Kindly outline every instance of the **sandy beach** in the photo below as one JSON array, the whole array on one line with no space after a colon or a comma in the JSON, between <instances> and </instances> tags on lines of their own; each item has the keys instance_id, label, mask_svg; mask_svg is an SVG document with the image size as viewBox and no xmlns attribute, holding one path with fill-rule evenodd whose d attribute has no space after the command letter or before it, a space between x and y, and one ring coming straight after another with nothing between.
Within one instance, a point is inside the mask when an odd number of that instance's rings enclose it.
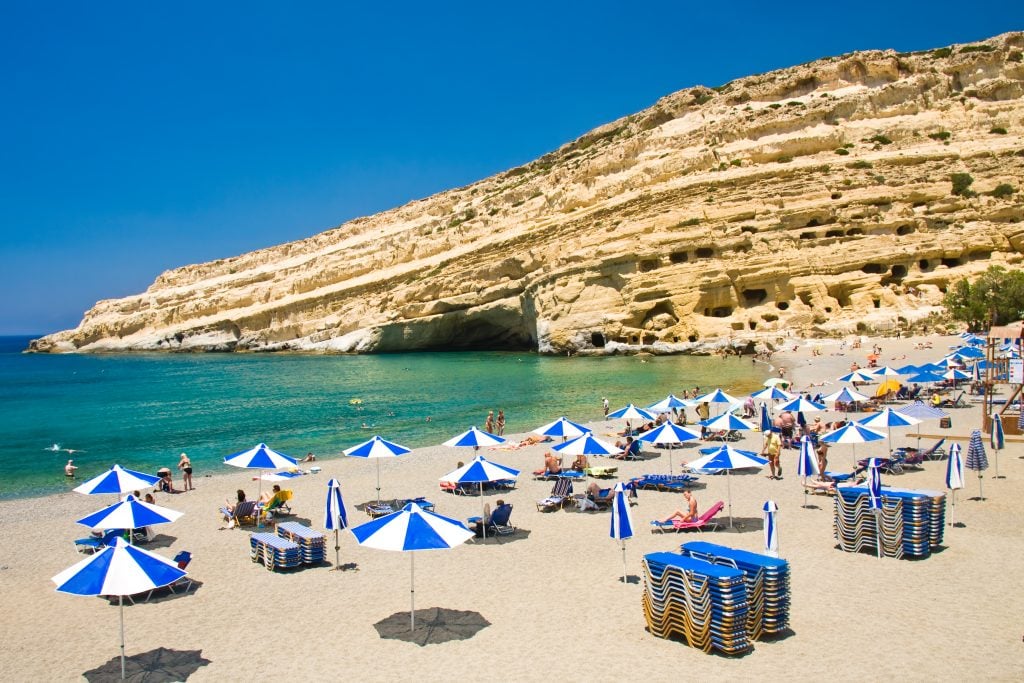
<instances>
[{"instance_id":1,"label":"sandy beach","mask_svg":"<svg viewBox=\"0 0 1024 683\"><path fill-rule=\"evenodd\" d=\"M186 513L180 521L161 528L148 548L169 557L184 549L194 555L188 574L201 585L191 593L125 608L128 656L161 647L200 652L207 661L188 680L209 681L275 676L296 680L346 679L411 680L504 678L519 681L609 678L623 670L639 680L742 680L783 675L844 680L890 677L919 680L947 677L1019 681L1024 675L1024 596L1016 585L1016 573L1024 564L1024 444L1011 440L999 456L999 480L991 467L984 474L985 501L977 501L978 477L969 470L954 513L962 528L946 527L945 548L923 560L895 560L838 551L832 532L832 498L816 495L806 510L792 450L783 452L784 480L767 480L765 472L733 474L730 485L737 530L706 533L700 539L754 551L763 550L760 506L768 499L778 502L781 554L792 566L791 634L754 644L753 652L737 659L713 655L647 634L640 602L641 583L622 584L621 547L608 536L609 513L538 512L536 504L553 486L530 476L542 464L543 444L516 450L485 450L486 458L523 470L515 491L484 496L492 504L501 496L514 505L515 536L415 555L416 608L440 607L478 612L491 624L469 639L427 646L380 638L373 625L396 612L409 611L410 555L361 548L347 531L341 537L341 560L354 568L330 572L330 565L270 573L249 558L249 530L224 529L217 508L240 487L255 495L253 472L225 467L216 472L197 472L195 492L158 496L158 503ZM81 559L72 541L87 534L73 521L113 500L72 494L0 503L0 581L5 601L0 669L7 680L75 680L118 654L118 613L105 600L56 594L50 577ZM438 446L381 464L383 498L427 496L445 516L462 519L480 512L480 499L440 493L437 480L472 452ZM318 459L322 471L292 481L294 519L322 531L325 488L329 477L339 477L352 524L369 520L354 506L375 498L375 464L334 455ZM773 357L799 389L844 375L853 361L864 365L872 344L842 351L836 341L800 342ZM684 505L680 494L642 491L632 515L638 534L627 542L628 573L638 577L643 553L673 550L697 534L651 534L648 525ZM940 358L956 337L880 339L882 363L895 366ZM980 406L951 410L952 429L940 429L937 420L920 425L923 434L965 440L981 421ZM943 490L944 460L901 475L883 475L884 485ZM644 461L616 463L621 478L669 471L665 452ZM695 492L701 510L726 496L725 476L704 476ZM852 458L849 446L837 446L830 451L830 469L849 470ZM894 444L910 445L916 428L894 429ZM600 437L622 428L622 421L591 423ZM695 446L674 452L675 467L696 457ZM748 433L740 446L760 451L761 433ZM857 457L884 454L884 442L880 448L857 447ZM932 341L932 351L914 349L923 340ZM765 378L779 373L765 364ZM636 397L650 403L662 396Z\"/></svg>"}]
</instances>

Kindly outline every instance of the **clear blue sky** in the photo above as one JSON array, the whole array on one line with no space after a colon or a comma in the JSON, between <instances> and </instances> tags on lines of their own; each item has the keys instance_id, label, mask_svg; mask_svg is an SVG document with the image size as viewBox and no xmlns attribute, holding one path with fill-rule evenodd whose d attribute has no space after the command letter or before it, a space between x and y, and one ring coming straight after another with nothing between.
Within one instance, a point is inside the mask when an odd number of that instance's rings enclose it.
<instances>
[{"instance_id":1,"label":"clear blue sky","mask_svg":"<svg viewBox=\"0 0 1024 683\"><path fill-rule=\"evenodd\" d=\"M522 164L607 121L647 107L663 95L695 84L718 85L738 77L858 49L889 48L907 51L975 40L1024 27L1024 2L687 2L383 2L9 2L0 8L0 334L37 333L73 327L96 300L140 292L165 269L234 255L311 235L357 216L370 214Z\"/></svg>"}]
</instances>

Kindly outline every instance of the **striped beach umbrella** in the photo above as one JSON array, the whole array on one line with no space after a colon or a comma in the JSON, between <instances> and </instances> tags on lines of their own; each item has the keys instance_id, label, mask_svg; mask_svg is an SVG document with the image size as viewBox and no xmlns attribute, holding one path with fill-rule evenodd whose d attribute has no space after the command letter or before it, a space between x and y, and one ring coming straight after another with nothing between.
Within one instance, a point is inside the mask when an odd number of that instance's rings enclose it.
<instances>
[{"instance_id":1,"label":"striped beach umbrella","mask_svg":"<svg viewBox=\"0 0 1024 683\"><path fill-rule=\"evenodd\" d=\"M1005 447L1005 439L1002 419L1000 414L998 412L991 414L990 437L990 444L994 452L994 465L995 473L994 478L998 479L1003 478L999 474L998 463L999 451Z\"/></svg>"},{"instance_id":2,"label":"striped beach umbrella","mask_svg":"<svg viewBox=\"0 0 1024 683\"><path fill-rule=\"evenodd\" d=\"M53 577L57 592L86 596L118 596L120 625L121 677L125 678L125 650L123 597L138 594L169 585L184 577L186 573L173 562L151 552L129 545L122 539L116 537L111 544Z\"/></svg>"},{"instance_id":3,"label":"striped beach umbrella","mask_svg":"<svg viewBox=\"0 0 1024 683\"><path fill-rule=\"evenodd\" d=\"M327 482L327 495L325 507L325 518L324 527L328 530L334 530L336 559L334 570L340 569L339 552L340 548L339 539L339 531L348 527L347 513L345 508L341 490L340 483L335 477Z\"/></svg>"},{"instance_id":4,"label":"striped beach umbrella","mask_svg":"<svg viewBox=\"0 0 1024 683\"><path fill-rule=\"evenodd\" d=\"M670 393L666 398L658 402L648 406L647 410L658 413L667 412L674 409L678 410L693 405L693 402L686 399L681 399Z\"/></svg>"},{"instance_id":5,"label":"striped beach umbrella","mask_svg":"<svg viewBox=\"0 0 1024 683\"><path fill-rule=\"evenodd\" d=\"M1019 406L1018 421L1018 428L1019 432L1024 433L1024 397L1023 395Z\"/></svg>"},{"instance_id":6,"label":"striped beach umbrella","mask_svg":"<svg viewBox=\"0 0 1024 683\"><path fill-rule=\"evenodd\" d=\"M824 405L813 402L806 399L801 396L797 397L779 407L779 411L788 411L797 413L814 412L820 412L826 409Z\"/></svg>"},{"instance_id":7,"label":"striped beach umbrella","mask_svg":"<svg viewBox=\"0 0 1024 683\"><path fill-rule=\"evenodd\" d=\"M742 402L738 399L730 395L719 388L716 389L701 396L695 399L696 402L701 403L732 404Z\"/></svg>"},{"instance_id":8,"label":"striped beach umbrella","mask_svg":"<svg viewBox=\"0 0 1024 683\"><path fill-rule=\"evenodd\" d=\"M370 440L344 450L344 455L351 457L367 458L376 460L376 472L377 476L376 483L377 501L380 502L381 498L380 493L381 489L380 482L380 459L399 457L406 454L411 453L411 449L384 439L378 435L374 435Z\"/></svg>"},{"instance_id":9,"label":"striped beach umbrella","mask_svg":"<svg viewBox=\"0 0 1024 683\"><path fill-rule=\"evenodd\" d=\"M593 455L606 456L615 455L621 452L621 450L595 437L592 433L588 432L582 436L564 443L556 445L551 449L565 455Z\"/></svg>"},{"instance_id":10,"label":"striped beach umbrella","mask_svg":"<svg viewBox=\"0 0 1024 683\"><path fill-rule=\"evenodd\" d=\"M701 437L700 433L688 427L680 426L670 422L666 422L655 429L647 432L638 437L638 441L647 442L653 444L665 444L669 446L669 455L670 475L673 469L672 460L672 451L674 445L694 440L699 440Z\"/></svg>"},{"instance_id":11,"label":"striped beach umbrella","mask_svg":"<svg viewBox=\"0 0 1024 683\"><path fill-rule=\"evenodd\" d=\"M814 444L808 436L803 436L800 441L800 446L797 464L797 476L802 477L805 484L807 477L820 473L817 460ZM805 486L804 493L804 503L803 507L807 508L807 490Z\"/></svg>"},{"instance_id":12,"label":"striped beach umbrella","mask_svg":"<svg viewBox=\"0 0 1024 683\"><path fill-rule=\"evenodd\" d=\"M964 467L961 455L961 447L957 442L950 447L945 478L946 487L950 490L950 497L951 507L949 525L953 525L953 518L955 510L955 499L957 490L964 488Z\"/></svg>"},{"instance_id":13,"label":"striped beach umbrella","mask_svg":"<svg viewBox=\"0 0 1024 683\"><path fill-rule=\"evenodd\" d=\"M119 494L147 488L155 487L159 481L160 477L122 468L119 464L114 464L109 470L72 489L76 492L88 495L109 494Z\"/></svg>"},{"instance_id":14,"label":"striped beach umbrella","mask_svg":"<svg viewBox=\"0 0 1024 683\"><path fill-rule=\"evenodd\" d=\"M477 455L471 462L441 477L439 481L452 482L458 484L478 484L481 497L482 519L487 515L484 511L483 485L487 483L518 478L520 471L503 465L486 460L483 456ZM486 536L486 523L483 527L484 538Z\"/></svg>"},{"instance_id":15,"label":"striped beach umbrella","mask_svg":"<svg viewBox=\"0 0 1024 683\"><path fill-rule=\"evenodd\" d=\"M831 444L851 444L853 448L853 463L856 467L856 443L866 443L886 439L886 435L868 427L855 423L851 422L838 429L821 436L818 440Z\"/></svg>"},{"instance_id":16,"label":"striped beach umbrella","mask_svg":"<svg viewBox=\"0 0 1024 683\"><path fill-rule=\"evenodd\" d=\"M910 377L907 381L911 383L925 384L930 383L940 382L945 379L942 375L935 372L925 371Z\"/></svg>"},{"instance_id":17,"label":"striped beach umbrella","mask_svg":"<svg viewBox=\"0 0 1024 683\"><path fill-rule=\"evenodd\" d=\"M689 467L694 470L704 470L713 472L726 471L728 510L731 529L733 526L733 520L731 508L731 478L730 473L732 469L762 468L768 461L751 453L734 449L727 445L724 445L715 449L711 453L689 463Z\"/></svg>"},{"instance_id":18,"label":"striped beach umbrella","mask_svg":"<svg viewBox=\"0 0 1024 683\"><path fill-rule=\"evenodd\" d=\"M922 422L926 420L935 419L940 419L949 415L945 411L927 404L917 399L916 401L901 407L896 410L900 414L915 418ZM920 433L920 423L917 424L917 447L920 451L921 434Z\"/></svg>"},{"instance_id":19,"label":"striped beach umbrella","mask_svg":"<svg viewBox=\"0 0 1024 683\"><path fill-rule=\"evenodd\" d=\"M637 419L645 421L654 421L657 416L631 403L626 406L609 414L607 417L613 419L621 419L632 420Z\"/></svg>"},{"instance_id":20,"label":"striped beach umbrella","mask_svg":"<svg viewBox=\"0 0 1024 683\"><path fill-rule=\"evenodd\" d=\"M472 425L470 429L444 442L443 445L450 447L472 447L475 451L484 446L488 447L497 445L505 442L505 438L478 429Z\"/></svg>"},{"instance_id":21,"label":"striped beach umbrella","mask_svg":"<svg viewBox=\"0 0 1024 683\"><path fill-rule=\"evenodd\" d=\"M977 472L979 483L979 500L985 500L983 493L982 476L982 472L989 467L982 439L981 431L977 429L972 430L969 440L967 455L965 461L966 468Z\"/></svg>"},{"instance_id":22,"label":"striped beach umbrella","mask_svg":"<svg viewBox=\"0 0 1024 683\"><path fill-rule=\"evenodd\" d=\"M750 396L756 400L763 401L792 400L795 396L780 389L776 386L770 386L766 388L750 394Z\"/></svg>"},{"instance_id":23,"label":"striped beach umbrella","mask_svg":"<svg viewBox=\"0 0 1024 683\"><path fill-rule=\"evenodd\" d=\"M754 425L730 413L724 413L716 417L699 422L710 431L745 431L754 429Z\"/></svg>"},{"instance_id":24,"label":"striped beach umbrella","mask_svg":"<svg viewBox=\"0 0 1024 683\"><path fill-rule=\"evenodd\" d=\"M880 518L882 505L881 488L881 478L880 474L881 462L879 458L870 458L868 464L868 480L869 508L872 512L875 518L876 528L876 546L878 558L882 558L882 543Z\"/></svg>"},{"instance_id":25,"label":"striped beach umbrella","mask_svg":"<svg viewBox=\"0 0 1024 683\"><path fill-rule=\"evenodd\" d=\"M866 370L870 375L877 378L882 377L891 377L900 376L902 373L897 370L887 366L882 366L877 368L870 368Z\"/></svg>"},{"instance_id":26,"label":"striped beach umbrella","mask_svg":"<svg viewBox=\"0 0 1024 683\"><path fill-rule=\"evenodd\" d=\"M621 542L623 563L623 583L628 583L625 540L632 537L634 533L630 507L623 484L619 481L614 488L614 497L611 510L610 537Z\"/></svg>"},{"instance_id":27,"label":"striped beach umbrella","mask_svg":"<svg viewBox=\"0 0 1024 683\"><path fill-rule=\"evenodd\" d=\"M838 378L838 381L842 382L857 383L870 383L876 380L877 378L870 374L864 369L860 369L851 372Z\"/></svg>"},{"instance_id":28,"label":"striped beach umbrella","mask_svg":"<svg viewBox=\"0 0 1024 683\"><path fill-rule=\"evenodd\" d=\"M410 630L415 630L414 556L416 551L443 549L449 549L462 544L473 537L473 533L458 521L424 510L414 502L410 502L397 512L381 517L351 529L359 545L377 549L410 553L411 571L410 594L411 601Z\"/></svg>"},{"instance_id":29,"label":"striped beach umbrella","mask_svg":"<svg viewBox=\"0 0 1024 683\"><path fill-rule=\"evenodd\" d=\"M235 467L257 469L284 469L295 467L298 463L297 459L269 448L265 443L261 443L251 449L233 454L224 458L224 463ZM258 486L257 501L260 497L262 480L258 479Z\"/></svg>"},{"instance_id":30,"label":"striped beach umbrella","mask_svg":"<svg viewBox=\"0 0 1024 683\"><path fill-rule=\"evenodd\" d=\"M767 500L762 507L764 519L763 528L764 532L765 548L765 554L774 557L779 557L779 542L777 524L778 505L773 500Z\"/></svg>"},{"instance_id":31,"label":"striped beach umbrella","mask_svg":"<svg viewBox=\"0 0 1024 683\"><path fill-rule=\"evenodd\" d=\"M174 522L183 515L183 513L136 499L134 495L128 494L123 501L118 502L76 521L76 523L95 529L140 529L145 527Z\"/></svg>"},{"instance_id":32,"label":"striped beach umbrella","mask_svg":"<svg viewBox=\"0 0 1024 683\"><path fill-rule=\"evenodd\" d=\"M911 426L916 424L920 424L921 420L892 409L891 407L886 407L880 411L860 419L858 422L861 425L873 428L880 428L884 426L887 430L888 444L891 453L892 447L891 431L893 426L900 427Z\"/></svg>"},{"instance_id":33,"label":"striped beach umbrella","mask_svg":"<svg viewBox=\"0 0 1024 683\"><path fill-rule=\"evenodd\" d=\"M564 416L555 420L532 431L543 436L560 437L564 440L567 438L576 438L593 430L571 421Z\"/></svg>"}]
</instances>

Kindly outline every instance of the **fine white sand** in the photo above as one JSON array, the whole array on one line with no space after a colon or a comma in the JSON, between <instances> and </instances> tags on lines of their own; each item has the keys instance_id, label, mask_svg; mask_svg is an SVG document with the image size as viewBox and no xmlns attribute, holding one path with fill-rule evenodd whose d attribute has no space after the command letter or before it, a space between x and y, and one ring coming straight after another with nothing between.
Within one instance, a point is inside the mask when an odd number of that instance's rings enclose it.
<instances>
[{"instance_id":1,"label":"fine white sand","mask_svg":"<svg viewBox=\"0 0 1024 683\"><path fill-rule=\"evenodd\" d=\"M360 548L346 531L341 536L341 561L357 567L338 573L325 566L272 574L249 560L249 531L223 529L216 508L240 486L254 495L256 486L249 471L198 472L196 492L158 497L159 503L187 513L148 547L168 557L185 548L195 555L189 574L202 585L192 594L125 608L128 655L161 647L200 651L211 662L190 677L196 681L245 680L251 678L417 680L440 679L550 681L628 676L637 680L743 680L782 675L846 680L896 677L922 680L943 677L1020 680L1024 671L1024 595L1017 584L1024 557L1020 519L1024 508L1024 449L1014 441L999 456L1000 480L990 468L984 475L985 502L967 499L978 494L978 478L970 471L954 515L967 526L946 529L946 548L921 561L895 560L838 551L832 533L832 499L812 497L813 509L804 509L802 487L794 472L793 451L784 452L785 479L771 482L761 472L730 477L737 531L705 533L701 539L755 551L763 550L760 509L767 498L778 502L781 553L792 565L791 635L777 640L757 642L752 653L738 659L706 654L679 642L661 640L645 632L640 583L623 584L621 547L608 537L609 513L538 512L535 505L553 486L529 476L542 463L543 445L516 451L484 451L488 458L524 470L515 491L484 497L490 503L503 496L513 505L517 536L415 555L417 608L442 607L480 612L491 624L469 640L425 646L380 638L372 624L410 607L410 555ZM5 680L74 680L118 654L118 609L101 599L57 594L49 578L82 558L71 543L85 531L72 521L110 501L67 493L45 498L0 503L0 588L3 594L1 671ZM382 464L383 497L427 495L441 514L462 519L480 512L480 499L440 493L437 479L472 454L436 446ZM325 486L331 476L339 476L352 523L369 519L353 506L374 498L375 464L341 457L321 457L322 472L292 482L296 518L322 530ZM639 533L627 542L628 573L638 576L643 553L670 550L697 535L650 534L649 523L683 505L679 494L642 491L632 516ZM855 359L863 365L871 343L855 351L818 341L823 355L811 356L814 342L777 354L798 388L843 374ZM956 339L933 336L934 351L913 350L919 339L881 340L883 362L894 365L934 359ZM945 462L929 462L923 470L884 478L883 483L914 488L942 489ZM953 429L940 430L936 421L922 425L923 433L964 438L981 423L979 408L952 410ZM696 494L701 510L726 496L726 478L710 475ZM621 477L669 472L664 456L641 462L618 463ZM850 447L834 447L829 459L836 469L849 469ZM695 447L675 451L675 464L695 458ZM599 436L621 428L621 421L596 424ZM895 442L907 445L909 429L894 430ZM884 453L883 448L857 448L858 457ZM747 436L746 446L759 451L760 435Z\"/></svg>"}]
</instances>

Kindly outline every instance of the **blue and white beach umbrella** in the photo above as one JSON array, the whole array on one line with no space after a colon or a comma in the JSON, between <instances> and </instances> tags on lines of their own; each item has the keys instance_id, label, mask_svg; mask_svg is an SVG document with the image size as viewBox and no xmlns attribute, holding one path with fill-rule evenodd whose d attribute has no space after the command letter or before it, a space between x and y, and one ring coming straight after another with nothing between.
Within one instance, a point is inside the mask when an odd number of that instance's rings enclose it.
<instances>
[{"instance_id":1,"label":"blue and white beach umbrella","mask_svg":"<svg viewBox=\"0 0 1024 683\"><path fill-rule=\"evenodd\" d=\"M638 419L646 422L655 420L656 416L650 412L636 406L631 403L626 406L609 414L607 417L611 419L624 419L631 420Z\"/></svg>"},{"instance_id":2,"label":"blue and white beach umbrella","mask_svg":"<svg viewBox=\"0 0 1024 683\"><path fill-rule=\"evenodd\" d=\"M673 469L672 460L672 448L674 445L700 439L700 433L687 427L677 425L667 421L660 426L643 434L637 438L640 441L655 444L667 444L669 447L669 453L670 475Z\"/></svg>"},{"instance_id":3,"label":"blue and white beach umbrella","mask_svg":"<svg viewBox=\"0 0 1024 683\"><path fill-rule=\"evenodd\" d=\"M887 366L883 366L875 368L870 368L866 369L867 373L876 378L883 377L894 377L903 374L897 370Z\"/></svg>"},{"instance_id":4,"label":"blue and white beach umbrella","mask_svg":"<svg viewBox=\"0 0 1024 683\"><path fill-rule=\"evenodd\" d=\"M359 545L377 549L404 552L410 552L411 570L410 594L411 598L410 631L415 629L414 570L415 551L449 549L467 542L474 534L458 521L424 510L414 502L410 502L397 512L381 517L351 529Z\"/></svg>"},{"instance_id":5,"label":"blue and white beach umbrella","mask_svg":"<svg viewBox=\"0 0 1024 683\"><path fill-rule=\"evenodd\" d=\"M869 400L869 397L852 389L844 387L843 389L823 397L823 401L831 403L838 403L851 404Z\"/></svg>"},{"instance_id":6,"label":"blue and white beach umbrella","mask_svg":"<svg viewBox=\"0 0 1024 683\"><path fill-rule=\"evenodd\" d=\"M984 501L982 479L982 472L988 468L988 462L984 447L980 430L976 429L972 431L969 439L967 455L965 461L966 468L977 472L979 483L979 499Z\"/></svg>"},{"instance_id":7,"label":"blue and white beach umbrella","mask_svg":"<svg viewBox=\"0 0 1024 683\"><path fill-rule=\"evenodd\" d=\"M567 442L553 446L551 449L565 455L589 455L608 456L618 454L622 450L597 438L590 432Z\"/></svg>"},{"instance_id":8,"label":"blue and white beach umbrella","mask_svg":"<svg viewBox=\"0 0 1024 683\"><path fill-rule=\"evenodd\" d=\"M122 468L120 465L114 464L111 469L87 481L73 489L76 492L88 495L107 494L119 494L157 486L160 477Z\"/></svg>"},{"instance_id":9,"label":"blue and white beach umbrella","mask_svg":"<svg viewBox=\"0 0 1024 683\"><path fill-rule=\"evenodd\" d=\"M183 513L135 499L134 495L129 494L124 500L91 514L77 521L77 523L95 529L136 529L161 524L175 522Z\"/></svg>"},{"instance_id":10,"label":"blue and white beach umbrella","mask_svg":"<svg viewBox=\"0 0 1024 683\"><path fill-rule=\"evenodd\" d=\"M896 368L896 372L902 375L912 375L920 372L919 366L912 364L907 364L900 367Z\"/></svg>"},{"instance_id":11,"label":"blue and white beach umbrella","mask_svg":"<svg viewBox=\"0 0 1024 683\"><path fill-rule=\"evenodd\" d=\"M797 464L797 475L803 478L805 485L807 477L812 476L820 472L817 460L814 444L808 436L803 436L800 441L800 447ZM806 509L807 503L807 490L805 486L804 493L804 506Z\"/></svg>"},{"instance_id":12,"label":"blue and white beach umbrella","mask_svg":"<svg viewBox=\"0 0 1024 683\"><path fill-rule=\"evenodd\" d=\"M851 444L853 448L853 459L854 467L856 464L856 443L866 443L886 439L886 435L868 427L855 423L848 423L842 427L820 437L819 440L830 444Z\"/></svg>"},{"instance_id":13,"label":"blue and white beach umbrella","mask_svg":"<svg viewBox=\"0 0 1024 683\"><path fill-rule=\"evenodd\" d=\"M950 447L945 478L946 487L950 490L950 500L951 506L949 524L953 526L953 518L955 510L955 499L957 490L964 488L964 467L961 455L961 447L957 442Z\"/></svg>"},{"instance_id":14,"label":"blue and white beach umbrella","mask_svg":"<svg viewBox=\"0 0 1024 683\"><path fill-rule=\"evenodd\" d=\"M722 432L753 430L755 426L731 413L724 413L718 416L699 422L710 431L724 431Z\"/></svg>"},{"instance_id":15,"label":"blue and white beach umbrella","mask_svg":"<svg viewBox=\"0 0 1024 683\"><path fill-rule=\"evenodd\" d=\"M971 375L970 373L957 368L951 368L942 374L942 378L953 381L955 386L958 381L971 379Z\"/></svg>"},{"instance_id":16,"label":"blue and white beach umbrella","mask_svg":"<svg viewBox=\"0 0 1024 683\"><path fill-rule=\"evenodd\" d=\"M812 412L820 412L826 409L824 405L813 402L806 399L801 396L797 396L796 398L786 403L779 407L779 411L787 411L799 413Z\"/></svg>"},{"instance_id":17,"label":"blue and white beach umbrella","mask_svg":"<svg viewBox=\"0 0 1024 683\"><path fill-rule=\"evenodd\" d=\"M669 394L666 398L649 406L647 410L659 413L667 412L676 409L681 409L693 405L694 402L684 399L680 399L673 394Z\"/></svg>"},{"instance_id":18,"label":"blue and white beach umbrella","mask_svg":"<svg viewBox=\"0 0 1024 683\"><path fill-rule=\"evenodd\" d=\"M381 498L380 493L381 489L380 482L380 459L399 457L406 454L411 453L411 449L384 439L378 435L374 435L370 440L344 450L344 455L351 457L367 458L376 460L377 478L376 483L377 501L380 502Z\"/></svg>"},{"instance_id":19,"label":"blue and white beach umbrella","mask_svg":"<svg viewBox=\"0 0 1024 683\"><path fill-rule=\"evenodd\" d=\"M187 574L173 562L153 553L127 544L123 539L117 538L109 545L53 577L57 592L86 596L119 596L120 626L121 673L123 679L125 675L125 648L123 606L123 596L134 595L172 584Z\"/></svg>"},{"instance_id":20,"label":"blue and white beach umbrella","mask_svg":"<svg viewBox=\"0 0 1024 683\"><path fill-rule=\"evenodd\" d=\"M719 471L726 471L728 502L728 511L731 529L733 525L733 520L731 508L731 478L730 473L732 469L760 468L767 464L767 460L756 456L750 453L736 450L727 445L723 445L707 455L689 463L689 467L694 470Z\"/></svg>"},{"instance_id":21,"label":"blue and white beach umbrella","mask_svg":"<svg viewBox=\"0 0 1024 683\"><path fill-rule=\"evenodd\" d=\"M1001 416L997 411L991 415L990 440L990 444L994 452L995 473L994 478L1000 479L998 467L998 459L999 451L1005 447L1005 439L1003 425Z\"/></svg>"},{"instance_id":22,"label":"blue and white beach umbrella","mask_svg":"<svg viewBox=\"0 0 1024 683\"><path fill-rule=\"evenodd\" d=\"M864 369L860 369L851 372L838 378L838 381L845 382L870 383L876 380L877 378L870 374Z\"/></svg>"},{"instance_id":23,"label":"blue and white beach umbrella","mask_svg":"<svg viewBox=\"0 0 1024 683\"><path fill-rule=\"evenodd\" d=\"M547 424L537 428L532 432L545 436L567 438L576 438L592 431L583 425L573 422L564 416L556 420Z\"/></svg>"},{"instance_id":24,"label":"blue and white beach umbrella","mask_svg":"<svg viewBox=\"0 0 1024 683\"><path fill-rule=\"evenodd\" d=\"M285 469L297 466L297 459L269 448L266 444L261 443L251 449L233 454L224 458L224 463L235 467L255 469ZM258 479L258 500L260 495L262 479Z\"/></svg>"},{"instance_id":25,"label":"blue and white beach umbrella","mask_svg":"<svg viewBox=\"0 0 1024 683\"><path fill-rule=\"evenodd\" d=\"M759 425L758 425L764 436L772 429L773 423L769 413L768 407L765 403L761 403L759 413Z\"/></svg>"},{"instance_id":26,"label":"blue and white beach umbrella","mask_svg":"<svg viewBox=\"0 0 1024 683\"><path fill-rule=\"evenodd\" d=\"M474 460L440 478L440 481L456 483L461 485L466 484L478 484L481 496L482 516L484 516L483 485L486 483L507 480L513 480L518 477L520 471L516 469L495 463L487 460L481 455L477 455ZM486 536L486 525L484 525L484 536Z\"/></svg>"},{"instance_id":27,"label":"blue and white beach umbrella","mask_svg":"<svg viewBox=\"0 0 1024 683\"><path fill-rule=\"evenodd\" d=\"M868 464L868 484L869 506L875 517L876 527L876 546L878 557L881 558L882 554L882 543L880 517L882 505L880 469L881 461L877 458L870 458Z\"/></svg>"},{"instance_id":28,"label":"blue and white beach umbrella","mask_svg":"<svg viewBox=\"0 0 1024 683\"><path fill-rule=\"evenodd\" d=\"M859 424L867 427L876 428L886 427L890 452L892 449L891 431L894 426L899 427L912 426L922 421L909 415L896 411L889 407L886 407L880 411L867 416L858 420Z\"/></svg>"},{"instance_id":29,"label":"blue and white beach umbrella","mask_svg":"<svg viewBox=\"0 0 1024 683\"><path fill-rule=\"evenodd\" d=\"M470 429L444 442L443 445L450 447L472 447L475 451L482 447L488 447L498 445L505 442L505 438L478 429L473 425Z\"/></svg>"},{"instance_id":30,"label":"blue and white beach umbrella","mask_svg":"<svg viewBox=\"0 0 1024 683\"><path fill-rule=\"evenodd\" d=\"M790 400L794 399L794 395L780 389L776 386L771 386L750 394L750 396L756 400L765 401Z\"/></svg>"},{"instance_id":31,"label":"blue and white beach umbrella","mask_svg":"<svg viewBox=\"0 0 1024 683\"><path fill-rule=\"evenodd\" d=\"M344 529L348 527L347 513L345 508L341 490L340 483L335 477L327 482L327 495L325 507L325 516L324 527L328 530L334 530L336 558L335 569L339 569L340 565L339 554L340 547L338 535L339 530Z\"/></svg>"},{"instance_id":32,"label":"blue and white beach umbrella","mask_svg":"<svg viewBox=\"0 0 1024 683\"><path fill-rule=\"evenodd\" d=\"M739 399L730 395L718 388L701 396L695 399L696 402L701 403L732 404L741 403Z\"/></svg>"},{"instance_id":33,"label":"blue and white beach umbrella","mask_svg":"<svg viewBox=\"0 0 1024 683\"><path fill-rule=\"evenodd\" d=\"M615 485L610 526L610 537L621 542L623 559L623 582L627 583L627 570L625 540L632 537L634 533L629 502L623 484L620 482Z\"/></svg>"},{"instance_id":34,"label":"blue and white beach umbrella","mask_svg":"<svg viewBox=\"0 0 1024 683\"><path fill-rule=\"evenodd\" d=\"M773 557L779 557L779 541L777 525L777 520L778 506L772 499L765 502L762 508L764 519L763 525L766 554Z\"/></svg>"}]
</instances>

